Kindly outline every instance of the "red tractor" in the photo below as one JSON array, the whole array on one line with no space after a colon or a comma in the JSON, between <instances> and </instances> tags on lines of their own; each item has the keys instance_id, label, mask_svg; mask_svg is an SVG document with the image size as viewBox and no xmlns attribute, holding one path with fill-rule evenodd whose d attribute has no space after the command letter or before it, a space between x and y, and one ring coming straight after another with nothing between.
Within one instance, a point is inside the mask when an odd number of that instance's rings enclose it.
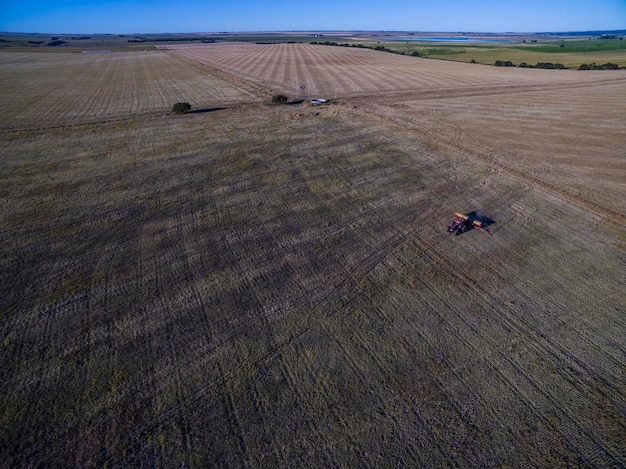
<instances>
[{"instance_id":1,"label":"red tractor","mask_svg":"<svg viewBox=\"0 0 626 469\"><path fill-rule=\"evenodd\" d=\"M456 236L469 230L470 229L478 229L485 232L485 233L489 234L487 230L483 226L482 221L472 219L468 216L462 214L458 212L454 212L453 220L447 230L449 232L453 232Z\"/></svg>"}]
</instances>

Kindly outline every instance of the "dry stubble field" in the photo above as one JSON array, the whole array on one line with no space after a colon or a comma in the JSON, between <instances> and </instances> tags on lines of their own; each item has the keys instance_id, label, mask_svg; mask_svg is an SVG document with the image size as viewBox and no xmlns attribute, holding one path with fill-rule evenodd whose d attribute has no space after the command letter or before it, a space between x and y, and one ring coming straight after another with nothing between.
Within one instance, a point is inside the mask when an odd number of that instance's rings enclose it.
<instances>
[{"instance_id":1,"label":"dry stubble field","mask_svg":"<svg viewBox=\"0 0 626 469\"><path fill-rule=\"evenodd\" d=\"M0 59L0 84L4 111L0 119L0 128L4 130L44 127L117 119L170 110L173 104L180 101L188 101L194 104L195 109L207 109L214 103L225 105L241 102L258 101L255 89L234 83L226 83L218 75L206 73L201 64L195 64L164 52L146 51L79 54L75 53L54 53L6 52Z\"/></svg>"},{"instance_id":2,"label":"dry stubble field","mask_svg":"<svg viewBox=\"0 0 626 469\"><path fill-rule=\"evenodd\" d=\"M131 55L58 55L54 66L47 55L0 53L0 82L27 81L2 97L8 105L2 123L0 316L1 344L0 443L2 466L145 466L318 467L445 466L620 467L626 464L625 328L626 239L624 229L624 89L624 72L574 72L507 70L402 57L381 52L294 45L218 45ZM297 93L304 79L307 93L336 93L339 103L328 106L231 106L268 97L263 90ZM453 211L478 211L494 220L489 237L476 230L455 238L444 231ZM176 117L165 114L171 100L189 100L195 108L219 110ZM73 100L63 102L57 87L73 79L82 84ZM60 79L47 81L35 72L40 66ZM142 80L147 84L128 92L128 80Z\"/></svg>"}]
</instances>

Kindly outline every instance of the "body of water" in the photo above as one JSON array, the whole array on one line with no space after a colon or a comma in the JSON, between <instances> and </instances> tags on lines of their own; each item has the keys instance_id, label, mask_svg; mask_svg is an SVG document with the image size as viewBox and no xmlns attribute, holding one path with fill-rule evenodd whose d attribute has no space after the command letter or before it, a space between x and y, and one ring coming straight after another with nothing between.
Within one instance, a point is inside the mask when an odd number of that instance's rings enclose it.
<instances>
[{"instance_id":1,"label":"body of water","mask_svg":"<svg viewBox=\"0 0 626 469\"><path fill-rule=\"evenodd\" d=\"M497 39L483 39L479 38L459 37L400 37L396 38L392 38L389 40L398 41L416 41L439 42L490 42L503 43L516 42L511 40Z\"/></svg>"}]
</instances>

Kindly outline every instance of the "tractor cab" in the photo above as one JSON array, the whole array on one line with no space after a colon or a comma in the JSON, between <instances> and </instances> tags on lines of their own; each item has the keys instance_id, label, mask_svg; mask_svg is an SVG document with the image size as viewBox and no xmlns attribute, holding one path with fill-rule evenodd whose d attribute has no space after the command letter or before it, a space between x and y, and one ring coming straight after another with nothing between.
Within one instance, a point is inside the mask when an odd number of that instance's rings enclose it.
<instances>
[{"instance_id":1,"label":"tractor cab","mask_svg":"<svg viewBox=\"0 0 626 469\"><path fill-rule=\"evenodd\" d=\"M470 222L469 217L458 212L455 212L451 223L447 231L452 232L456 235L455 236L460 234L468 230L471 226Z\"/></svg>"}]
</instances>

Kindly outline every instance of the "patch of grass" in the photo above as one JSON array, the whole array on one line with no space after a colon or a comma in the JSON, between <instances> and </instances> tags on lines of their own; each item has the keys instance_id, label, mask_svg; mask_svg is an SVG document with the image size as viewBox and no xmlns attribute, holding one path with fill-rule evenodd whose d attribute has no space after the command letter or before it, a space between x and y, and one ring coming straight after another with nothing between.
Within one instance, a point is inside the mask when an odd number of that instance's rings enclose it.
<instances>
[{"instance_id":1,"label":"patch of grass","mask_svg":"<svg viewBox=\"0 0 626 469\"><path fill-rule=\"evenodd\" d=\"M599 63L614 62L626 67L626 47L625 40L606 40L595 39L586 41L574 40L543 41L535 43L500 43L496 44L484 43L465 44L451 43L437 43L413 41L394 41L368 42L364 43L369 47L383 46L391 50L408 55L416 51L422 57L468 62L474 61L478 63L491 65L497 61L512 61L516 63L535 63L546 62L563 63L569 68L578 68L581 64L594 62Z\"/></svg>"}]
</instances>

